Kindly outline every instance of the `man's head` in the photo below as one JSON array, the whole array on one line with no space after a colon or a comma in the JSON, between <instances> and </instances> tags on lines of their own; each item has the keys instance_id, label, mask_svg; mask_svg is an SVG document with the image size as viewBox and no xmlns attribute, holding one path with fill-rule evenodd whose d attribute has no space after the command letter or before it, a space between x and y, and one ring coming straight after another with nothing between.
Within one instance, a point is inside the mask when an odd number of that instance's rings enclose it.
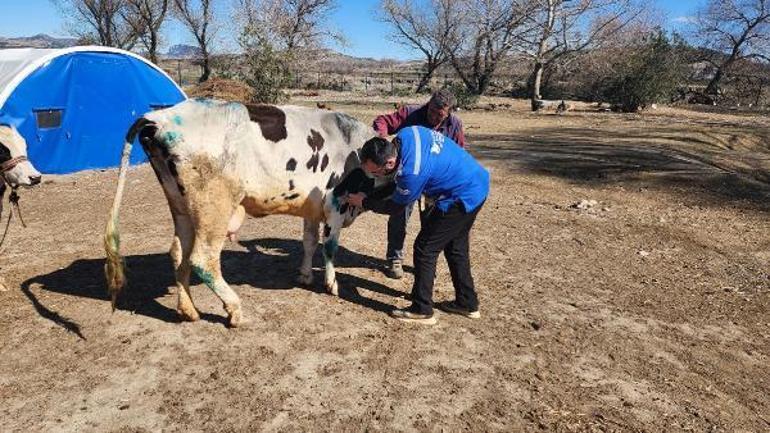
<instances>
[{"instance_id":1,"label":"man's head","mask_svg":"<svg viewBox=\"0 0 770 433\"><path fill-rule=\"evenodd\" d=\"M376 137L367 141L363 146L360 153L361 159L361 166L367 173L377 177L386 176L393 172L396 167L398 150L396 145L388 140L380 137Z\"/></svg>"},{"instance_id":2,"label":"man's head","mask_svg":"<svg viewBox=\"0 0 770 433\"><path fill-rule=\"evenodd\" d=\"M451 111L456 105L456 98L448 89L441 89L433 94L427 105L427 119L429 126L434 128L441 124L449 115Z\"/></svg>"}]
</instances>

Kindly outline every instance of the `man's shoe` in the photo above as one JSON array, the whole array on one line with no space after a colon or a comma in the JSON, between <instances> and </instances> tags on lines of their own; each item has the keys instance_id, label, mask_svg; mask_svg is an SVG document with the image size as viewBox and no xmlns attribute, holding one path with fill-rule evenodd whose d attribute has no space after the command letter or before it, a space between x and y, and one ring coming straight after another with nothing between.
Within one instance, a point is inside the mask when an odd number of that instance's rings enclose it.
<instances>
[{"instance_id":1,"label":"man's shoe","mask_svg":"<svg viewBox=\"0 0 770 433\"><path fill-rule=\"evenodd\" d=\"M427 325L433 325L437 323L436 317L432 314L423 314L415 313L406 309L395 309L390 312L391 317L401 321L407 322L416 323Z\"/></svg>"},{"instance_id":2,"label":"man's shoe","mask_svg":"<svg viewBox=\"0 0 770 433\"><path fill-rule=\"evenodd\" d=\"M443 303L436 306L440 309L448 313L460 315L470 318L475 319L480 319L481 317L480 311L477 309L473 311L459 305L454 301Z\"/></svg>"},{"instance_id":3,"label":"man's shoe","mask_svg":"<svg viewBox=\"0 0 770 433\"><path fill-rule=\"evenodd\" d=\"M392 279L402 279L404 275L402 264L401 260L391 260L388 267L385 272L386 276Z\"/></svg>"}]
</instances>

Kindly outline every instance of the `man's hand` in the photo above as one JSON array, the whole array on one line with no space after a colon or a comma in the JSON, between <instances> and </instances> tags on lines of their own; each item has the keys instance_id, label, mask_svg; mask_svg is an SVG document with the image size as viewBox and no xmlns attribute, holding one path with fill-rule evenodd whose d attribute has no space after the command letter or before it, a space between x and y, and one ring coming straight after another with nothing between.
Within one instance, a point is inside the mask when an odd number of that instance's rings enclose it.
<instances>
[{"instance_id":1,"label":"man's hand","mask_svg":"<svg viewBox=\"0 0 770 433\"><path fill-rule=\"evenodd\" d=\"M352 194L348 194L346 198L346 202L350 205L356 207L362 207L362 204L365 197L366 199L366 194L362 193L356 193Z\"/></svg>"}]
</instances>

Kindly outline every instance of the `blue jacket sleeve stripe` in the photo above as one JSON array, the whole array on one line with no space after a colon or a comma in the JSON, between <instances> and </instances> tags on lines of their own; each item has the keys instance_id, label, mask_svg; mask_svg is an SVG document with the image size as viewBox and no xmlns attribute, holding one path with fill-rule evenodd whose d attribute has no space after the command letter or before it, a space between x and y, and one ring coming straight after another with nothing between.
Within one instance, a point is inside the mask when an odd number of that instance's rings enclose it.
<instances>
[{"instance_id":1,"label":"blue jacket sleeve stripe","mask_svg":"<svg viewBox=\"0 0 770 433\"><path fill-rule=\"evenodd\" d=\"M420 134L417 126L412 126L411 128L414 135L415 151L415 159L413 173L414 175L418 175L420 171L421 161L421 143Z\"/></svg>"}]
</instances>

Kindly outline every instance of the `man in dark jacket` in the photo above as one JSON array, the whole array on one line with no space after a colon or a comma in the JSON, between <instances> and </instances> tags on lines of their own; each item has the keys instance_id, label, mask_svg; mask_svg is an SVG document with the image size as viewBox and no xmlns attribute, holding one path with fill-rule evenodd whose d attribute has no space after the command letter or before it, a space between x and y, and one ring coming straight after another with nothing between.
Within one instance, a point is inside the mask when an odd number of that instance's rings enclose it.
<instances>
[{"instance_id":1,"label":"man in dark jacket","mask_svg":"<svg viewBox=\"0 0 770 433\"><path fill-rule=\"evenodd\" d=\"M411 205L423 194L433 201L433 207L422 214L422 226L414 245L415 280L412 290L412 304L409 308L392 310L391 315L398 320L428 324L435 324L432 296L438 255L443 251L448 264L455 292L455 301L445 304L442 310L472 318L480 318L479 305L471 273L469 254L469 233L489 193L489 172L452 140L433 130L417 126L401 129L392 143L382 138L374 138L366 142L361 151L362 168L372 176L385 176L395 172L395 191L391 198L383 200L360 193L347 195L347 204L380 213L395 215Z\"/></svg>"},{"instance_id":2,"label":"man in dark jacket","mask_svg":"<svg viewBox=\"0 0 770 433\"><path fill-rule=\"evenodd\" d=\"M461 147L466 147L465 139L462 122L452 111L456 104L456 99L450 91L443 89L434 93L428 103L421 105L412 105L404 106L394 113L378 116L373 123L373 128L379 136L385 138L411 126L421 126L437 131L451 139ZM400 213L391 215L388 221L388 240L386 254L388 265L386 275L397 280L403 277L402 263L404 258L403 249L407 223L414 205L409 205Z\"/></svg>"}]
</instances>

